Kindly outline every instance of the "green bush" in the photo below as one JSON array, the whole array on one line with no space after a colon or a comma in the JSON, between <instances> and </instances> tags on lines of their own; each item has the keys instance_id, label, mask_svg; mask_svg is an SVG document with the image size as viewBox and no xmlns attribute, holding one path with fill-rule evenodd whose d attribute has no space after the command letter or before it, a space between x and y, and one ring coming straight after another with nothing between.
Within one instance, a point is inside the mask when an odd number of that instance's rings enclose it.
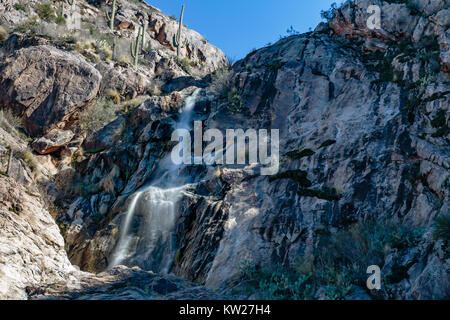
<instances>
[{"instance_id":1,"label":"green bush","mask_svg":"<svg viewBox=\"0 0 450 320\"><path fill-rule=\"evenodd\" d=\"M299 149L287 152L285 155L290 158L293 159L300 159L302 158L311 156L315 154L315 153L313 150L309 149L305 149L299 148Z\"/></svg>"},{"instance_id":2,"label":"green bush","mask_svg":"<svg viewBox=\"0 0 450 320\"><path fill-rule=\"evenodd\" d=\"M446 115L444 110L439 110L439 111L436 116L436 117L431 120L431 124L433 128L438 128L443 126L446 125Z\"/></svg>"},{"instance_id":3,"label":"green bush","mask_svg":"<svg viewBox=\"0 0 450 320\"><path fill-rule=\"evenodd\" d=\"M33 16L29 18L22 23L16 26L14 29L15 32L24 33L28 33L35 34L37 31L38 25L37 16Z\"/></svg>"},{"instance_id":4,"label":"green bush","mask_svg":"<svg viewBox=\"0 0 450 320\"><path fill-rule=\"evenodd\" d=\"M47 22L53 22L55 21L57 17L55 11L50 3L46 2L46 3L37 4L35 8L40 19L41 19Z\"/></svg>"},{"instance_id":5,"label":"green bush","mask_svg":"<svg viewBox=\"0 0 450 320\"><path fill-rule=\"evenodd\" d=\"M8 39L8 33L1 25L0 27L0 42L2 42Z\"/></svg>"},{"instance_id":6,"label":"green bush","mask_svg":"<svg viewBox=\"0 0 450 320\"><path fill-rule=\"evenodd\" d=\"M117 105L115 105L113 101L108 98L100 98L94 105L88 108L81 113L80 118L80 127L83 131L87 131L88 133L92 133L97 131L113 120L116 117Z\"/></svg>"},{"instance_id":7,"label":"green bush","mask_svg":"<svg viewBox=\"0 0 450 320\"><path fill-rule=\"evenodd\" d=\"M192 74L191 66L190 61L187 57L183 58L184 59L179 60L179 64L180 66L186 73L191 74Z\"/></svg>"},{"instance_id":8,"label":"green bush","mask_svg":"<svg viewBox=\"0 0 450 320\"><path fill-rule=\"evenodd\" d=\"M320 14L321 18L328 21L332 19L333 18L335 14L337 9L337 5L336 3L332 3L330 8L327 10L322 10Z\"/></svg>"},{"instance_id":9,"label":"green bush","mask_svg":"<svg viewBox=\"0 0 450 320\"><path fill-rule=\"evenodd\" d=\"M23 4L19 3L15 3L14 6L14 7L16 10L25 11L25 6Z\"/></svg>"},{"instance_id":10,"label":"green bush","mask_svg":"<svg viewBox=\"0 0 450 320\"><path fill-rule=\"evenodd\" d=\"M320 230L316 231L317 245L310 259L301 258L296 266L290 268L279 266L265 269L248 262L241 267L238 283L245 283L244 290L248 293L258 292L263 299L311 299L316 297L319 289L324 297L331 300L338 299L344 299L355 286L365 287L367 266L372 265L383 266L386 255L394 248L401 250L418 244L422 235L422 230L412 230L396 225L371 221L369 222L358 222L346 229L333 233L326 230ZM385 278L393 284L402 279L410 266L395 265L391 273ZM447 229L449 224L447 217Z\"/></svg>"},{"instance_id":11,"label":"green bush","mask_svg":"<svg viewBox=\"0 0 450 320\"><path fill-rule=\"evenodd\" d=\"M434 238L437 240L437 239L441 239L445 241L449 241L450 239L450 213L446 213L448 214L443 214L437 217L435 221L433 233Z\"/></svg>"},{"instance_id":12,"label":"green bush","mask_svg":"<svg viewBox=\"0 0 450 320\"><path fill-rule=\"evenodd\" d=\"M313 184L307 178L307 172L302 170L287 170L276 175L269 177L269 182L272 182L279 179L290 179L299 183L301 186L306 188L311 186Z\"/></svg>"},{"instance_id":13,"label":"green bush","mask_svg":"<svg viewBox=\"0 0 450 320\"><path fill-rule=\"evenodd\" d=\"M211 77L212 79L211 89L215 95L219 96L220 97L227 97L227 95L230 91L232 87L232 81L234 73L232 69L226 68L220 68L214 72Z\"/></svg>"},{"instance_id":14,"label":"green bush","mask_svg":"<svg viewBox=\"0 0 450 320\"><path fill-rule=\"evenodd\" d=\"M59 25L65 25L66 23L66 19L63 17L65 16L59 15L55 18L55 23L57 23Z\"/></svg>"},{"instance_id":15,"label":"green bush","mask_svg":"<svg viewBox=\"0 0 450 320\"><path fill-rule=\"evenodd\" d=\"M410 11L412 15L417 15L421 13L420 10L419 5L416 3L409 1L406 5L407 7Z\"/></svg>"},{"instance_id":16,"label":"green bush","mask_svg":"<svg viewBox=\"0 0 450 320\"><path fill-rule=\"evenodd\" d=\"M21 118L14 115L10 109L4 109L0 110L0 127L1 127L6 130L9 134L16 132L22 125L22 120Z\"/></svg>"},{"instance_id":17,"label":"green bush","mask_svg":"<svg viewBox=\"0 0 450 320\"><path fill-rule=\"evenodd\" d=\"M319 149L322 148L327 147L336 143L338 141L331 139L329 140L327 140L322 143L319 147Z\"/></svg>"},{"instance_id":18,"label":"green bush","mask_svg":"<svg viewBox=\"0 0 450 320\"><path fill-rule=\"evenodd\" d=\"M239 113L243 111L243 106L242 99L237 89L236 88L232 88L228 93L228 110L233 113Z\"/></svg>"}]
</instances>

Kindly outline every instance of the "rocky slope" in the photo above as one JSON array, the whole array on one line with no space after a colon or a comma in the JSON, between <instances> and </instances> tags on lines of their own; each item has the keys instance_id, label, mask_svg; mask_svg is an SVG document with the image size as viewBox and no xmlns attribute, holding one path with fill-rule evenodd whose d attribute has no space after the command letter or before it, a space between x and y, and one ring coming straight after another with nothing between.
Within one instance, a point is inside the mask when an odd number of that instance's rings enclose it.
<instances>
[{"instance_id":1,"label":"rocky slope","mask_svg":"<svg viewBox=\"0 0 450 320\"><path fill-rule=\"evenodd\" d=\"M228 64L223 54L193 31L185 30L188 44L182 51L183 63L177 60L170 40L176 31L176 22L144 3L119 1L118 16L113 35L99 10L104 1L76 2L83 11L84 29L68 34L51 35L46 31L50 22L41 21L31 30L12 33L4 43L0 78L1 106L23 118L23 131L32 137L35 162L17 151L12 158L23 167L15 171L8 169L8 151L15 142L20 150L26 150L27 144L19 134L4 133L3 171L23 185L34 186L45 202L40 203L32 196L2 201L9 232L2 240L15 252L4 272L9 278L12 271L21 274L14 290L3 290L5 297L24 297L28 271L20 260L22 244L51 238L41 252L50 252L50 258L27 283L29 297L90 298L218 298L206 289L169 276L162 277L148 271L161 272L138 254L144 237L136 232L136 257L128 264L148 270L118 267L96 276L73 269L61 249L63 243L46 211L51 208L61 229L70 262L85 271L99 274L107 269L118 246L129 209L137 192L156 178L163 161L172 148L171 136L186 98L197 92L191 120L202 120L205 128L280 129L280 172L274 176L260 176L258 166L184 166L179 174L190 178L179 198L173 234L174 255L169 272L226 294L249 298L383 299L430 299L450 296L448 234L436 236L437 217L448 217L450 184L449 73L449 9L445 1L347 1L342 7L330 10L327 20L310 33L286 37L274 44L253 52L233 66L232 72L218 71L212 77L206 75ZM10 220L17 205L29 204L54 228L47 235L38 223L34 239L18 234L22 241L11 244L15 228ZM148 23L148 48L135 68L120 56L121 42L129 44L141 23ZM111 118L91 120L98 125L86 126L86 113L105 99L120 107ZM377 292L365 290L366 268L374 264L382 267L383 287ZM117 57L107 57L101 44L84 45L83 31L91 27L91 37L116 41ZM18 25L26 18L23 11L3 6L2 25ZM368 5L378 5L382 11L381 29L367 29ZM145 214L135 215L132 230L137 230L148 221ZM27 208L20 229L32 225ZM68 282L69 275L79 280L77 288ZM47 268L58 275L44 280ZM12 179L4 177L5 194ZM30 6L29 10L38 12L43 8ZM162 280L164 289L157 287Z\"/></svg>"},{"instance_id":2,"label":"rocky slope","mask_svg":"<svg viewBox=\"0 0 450 320\"><path fill-rule=\"evenodd\" d=\"M194 31L185 28L183 35L188 43L181 51L180 64L175 56L175 49L168 40L178 31L178 22L164 15L157 9L140 2L119 1L114 31L110 30L102 12L111 3L75 1L73 12L81 12L81 28L71 28L68 22L73 11L62 11L64 1L43 3L39 1L11 1L0 4L1 29L10 34L1 42L1 105L3 109L0 115L1 179L1 235L2 251L0 255L0 299L42 298L52 296L60 298L86 298L94 288L99 293L99 282L104 285L105 296L92 296L93 299L128 298L132 299L167 298L219 298L206 289L174 277L162 278L147 272L124 268L97 276L80 271L69 262L62 236L67 225L54 223L60 211L55 201L71 183L73 159L83 156L81 145L87 136L86 143L98 147L94 138L81 128L82 113L103 112L95 108L96 100L111 99L110 91L131 107L155 94L159 95L164 83L169 90L166 97L154 96L169 106L176 107L183 98L183 93L171 95L171 82L182 88L190 83L200 83L203 76L228 63L223 53ZM147 24L146 50L137 66L132 66L128 47L139 25ZM120 121L125 113L118 110L108 118L101 118L101 125L113 121ZM66 18L62 22L56 23L60 17Z\"/></svg>"}]
</instances>

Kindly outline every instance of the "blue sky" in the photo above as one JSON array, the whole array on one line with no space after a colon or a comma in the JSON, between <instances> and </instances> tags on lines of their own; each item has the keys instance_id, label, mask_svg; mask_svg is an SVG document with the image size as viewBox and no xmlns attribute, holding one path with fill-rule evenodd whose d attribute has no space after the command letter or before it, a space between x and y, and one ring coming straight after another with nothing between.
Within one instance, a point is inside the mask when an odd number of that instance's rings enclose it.
<instances>
[{"instance_id":1,"label":"blue sky","mask_svg":"<svg viewBox=\"0 0 450 320\"><path fill-rule=\"evenodd\" d=\"M302 33L314 28L321 20L319 11L328 9L335 0L145 0L150 4L162 10L165 14L179 17L182 4L185 4L184 23L190 28L195 30L201 34L213 44L223 50L228 57L236 59L242 58L253 49L263 47L269 42L273 43L279 40L280 35L286 35L286 30L292 25L294 29Z\"/></svg>"}]
</instances>

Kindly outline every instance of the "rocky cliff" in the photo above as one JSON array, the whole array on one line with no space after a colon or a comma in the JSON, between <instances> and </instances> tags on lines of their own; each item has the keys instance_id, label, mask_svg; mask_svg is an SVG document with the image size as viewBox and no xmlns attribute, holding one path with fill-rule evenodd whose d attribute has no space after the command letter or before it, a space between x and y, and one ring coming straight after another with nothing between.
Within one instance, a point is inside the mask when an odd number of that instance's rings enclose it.
<instances>
[{"instance_id":1,"label":"rocky cliff","mask_svg":"<svg viewBox=\"0 0 450 320\"><path fill-rule=\"evenodd\" d=\"M348 1L324 13L327 20L310 33L285 37L273 45L255 51L229 68L224 54L192 30L184 29L185 44L178 59L172 39L179 24L146 3L120 1L112 31L102 12L112 5L107 1L76 1L75 10L81 13L81 27L68 28L68 17L59 2L44 4L29 0L23 9L13 1L1 5L1 23L9 34L4 37L0 67L0 104L3 109L1 145L3 211L0 222L7 227L0 237L5 252L0 255L1 293L6 298L46 297L107 299L122 298L219 298L203 286L217 290L224 295L252 298L341 299L430 299L450 296L448 231L450 179L449 74L449 8L445 1ZM272 176L260 176L260 166L188 165L177 168L176 176L182 180L182 189L162 204L155 204L153 190L147 188L172 172L165 160L174 146L171 136L190 104L191 121L201 120L205 129L280 129L279 172ZM367 266L380 265L383 278L381 291L366 290ZM130 59L129 47L143 25L146 43L136 64ZM380 28L367 28L368 6L377 4L381 13ZM127 266L111 268L125 242L127 251L119 261ZM156 215L163 208L170 221ZM191 284L174 276L202 285Z\"/></svg>"}]
</instances>

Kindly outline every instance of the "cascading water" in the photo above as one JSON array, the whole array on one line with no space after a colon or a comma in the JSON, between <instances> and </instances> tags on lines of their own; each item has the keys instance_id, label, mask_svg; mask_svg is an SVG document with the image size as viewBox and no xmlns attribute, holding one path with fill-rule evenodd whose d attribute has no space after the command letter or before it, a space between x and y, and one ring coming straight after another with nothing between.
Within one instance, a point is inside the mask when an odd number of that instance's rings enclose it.
<instances>
[{"instance_id":1,"label":"cascading water","mask_svg":"<svg viewBox=\"0 0 450 320\"><path fill-rule=\"evenodd\" d=\"M169 154L161 162L155 173L153 182L133 195L124 219L120 227L120 233L118 243L112 255L109 267L120 265L137 266L157 272L168 273L176 253L174 228L178 215L178 204L187 186L188 178L178 174L183 165L174 165ZM191 96L186 99L185 105L177 123L175 129L191 129L192 114L200 89L197 89Z\"/></svg>"}]
</instances>

